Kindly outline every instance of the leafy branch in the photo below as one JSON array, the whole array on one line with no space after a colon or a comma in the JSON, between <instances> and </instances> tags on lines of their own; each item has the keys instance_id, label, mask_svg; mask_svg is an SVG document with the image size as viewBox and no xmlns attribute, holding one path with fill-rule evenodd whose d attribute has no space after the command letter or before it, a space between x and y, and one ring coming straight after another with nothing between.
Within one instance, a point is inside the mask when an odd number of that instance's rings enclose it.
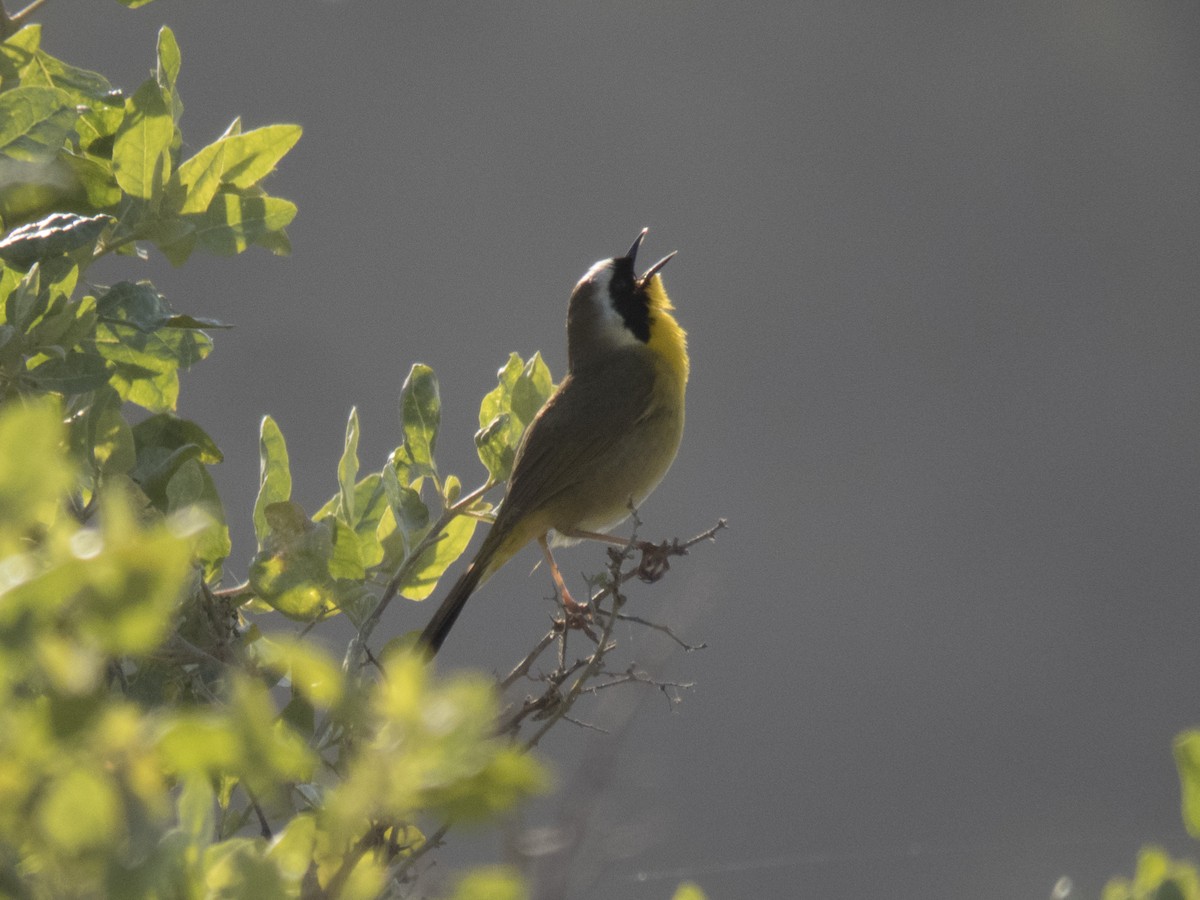
<instances>
[{"instance_id":1,"label":"leafy branch","mask_svg":"<svg viewBox=\"0 0 1200 900\"><path fill-rule=\"evenodd\" d=\"M139 260L156 251L180 266L196 251L231 256L256 245L284 256L295 205L269 194L264 184L301 135L297 125L277 124L244 130L240 118L190 157L180 128L182 55L170 28L159 31L154 74L128 96L101 77L43 52L35 2L13 15L0 6L0 752L9 776L0 780L0 885L28 885L29 896L99 895L119 883L128 897L228 893L265 898L366 898L410 895L418 861L443 843L451 823L493 820L545 788L546 775L530 751L583 696L636 683L685 690L611 661L618 620L656 630L692 650L667 627L625 614L622 584L661 577L671 560L717 532L657 545L632 540L612 556L607 576L591 600L590 622L561 619L502 683L474 674L438 679L404 636L371 646L395 598L426 600L494 511L485 495L508 478L520 437L554 387L542 358L510 355L480 405L476 449L487 476L474 491L436 465L441 403L437 379L427 366L413 365L399 397L400 443L376 472L360 472L358 412L350 411L332 497L313 513L295 503L287 440L270 415L260 426L260 488L251 510L257 544L244 584L223 584L231 547L225 507L209 471L224 455L202 426L176 415L183 374L207 358L224 323L178 311L146 280L89 286L84 275L102 255ZM340 666L313 638L341 616L354 626ZM476 896L494 896L517 883L514 873L484 873L469 881ZM502 694L523 678L540 685L540 697L502 712ZM585 658L567 664L567 638L577 630L594 643ZM545 677L530 674L552 646L559 661ZM418 822L447 822L425 834Z\"/></svg>"}]
</instances>

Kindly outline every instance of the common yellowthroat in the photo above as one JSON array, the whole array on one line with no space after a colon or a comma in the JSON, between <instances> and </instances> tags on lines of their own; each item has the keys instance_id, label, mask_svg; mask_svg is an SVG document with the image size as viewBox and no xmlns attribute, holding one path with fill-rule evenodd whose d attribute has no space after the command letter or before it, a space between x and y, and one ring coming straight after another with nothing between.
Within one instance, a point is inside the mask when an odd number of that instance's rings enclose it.
<instances>
[{"instance_id":1,"label":"common yellowthroat","mask_svg":"<svg viewBox=\"0 0 1200 900\"><path fill-rule=\"evenodd\" d=\"M587 538L625 543L602 533L625 519L652 492L672 464L682 436L689 365L685 333L671 313L673 309L658 272L675 254L669 254L638 277L635 258L647 232L644 228L625 255L599 261L584 275L571 293L567 313L568 374L531 422L518 448L504 500L489 531L468 569L457 581L421 635L420 642L431 655L439 649L473 591L528 543L538 540L565 607L577 608L551 555L550 546Z\"/></svg>"}]
</instances>

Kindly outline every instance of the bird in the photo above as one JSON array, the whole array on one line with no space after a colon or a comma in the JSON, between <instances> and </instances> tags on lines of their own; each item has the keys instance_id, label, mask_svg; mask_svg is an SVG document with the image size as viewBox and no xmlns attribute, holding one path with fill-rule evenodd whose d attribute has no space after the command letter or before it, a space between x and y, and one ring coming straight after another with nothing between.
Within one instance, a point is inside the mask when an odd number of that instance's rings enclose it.
<instances>
[{"instance_id":1,"label":"bird","mask_svg":"<svg viewBox=\"0 0 1200 900\"><path fill-rule=\"evenodd\" d=\"M649 229L643 229L625 255L598 261L581 278L570 294L566 321L568 373L530 423L517 448L505 496L490 528L469 566L457 580L417 640L430 658L437 653L473 592L526 545L538 541L565 610L577 614L587 608L571 597L550 548L589 538L616 544L627 543L605 533L625 520L659 484L677 455L684 429L686 389L690 368L686 333L676 319L659 271L677 254L674 250L638 276L635 259Z\"/></svg>"}]
</instances>

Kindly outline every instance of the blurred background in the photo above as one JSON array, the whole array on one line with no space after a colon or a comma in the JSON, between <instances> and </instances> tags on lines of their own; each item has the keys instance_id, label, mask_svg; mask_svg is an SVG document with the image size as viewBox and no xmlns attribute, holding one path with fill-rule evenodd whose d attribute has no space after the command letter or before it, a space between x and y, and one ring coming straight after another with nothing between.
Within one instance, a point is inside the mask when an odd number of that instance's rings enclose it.
<instances>
[{"instance_id":1,"label":"blurred background","mask_svg":"<svg viewBox=\"0 0 1200 900\"><path fill-rule=\"evenodd\" d=\"M687 655L640 629L621 636L658 677L696 683L678 705L636 687L584 712L612 734L558 728L543 745L563 792L527 816L528 827L572 819L588 836L572 870L572 898L667 898L680 879L696 879L713 897L1090 898L1149 841L1186 855L1171 737L1198 723L1200 466L1200 252L1200 16L1193 5L1147 0L1020 0L1006 4L827 2L366 3L305 0L162 0L133 13L111 3L52 0L39 12L45 50L134 90L153 65L155 32L169 23L183 51L184 134L202 147L240 113L247 126L298 121L306 132L269 187L299 204L291 257L194 258L183 270L119 260L96 277L150 277L181 311L236 323L185 382L181 411L212 433L229 460L215 470L235 539L230 578L243 578L251 553L259 418L274 415L288 439L299 502L312 512L332 493L349 408L363 417L363 470L378 469L398 439L397 395L410 364L421 360L439 373L444 411L438 461L470 486L483 480L472 442L479 402L508 353L542 351L557 378L565 371L564 309L570 287L595 259L620 254L647 224L646 260L680 250L664 275L693 349L687 435L674 469L642 511L645 537L691 536L725 516L731 529L675 565L665 582L632 590L632 609L709 648ZM531 551L471 601L440 666L504 671L543 633L551 590ZM421 627L431 608L395 604L380 635ZM604 553L588 546L564 554L565 571L596 571ZM455 840L446 866L504 852Z\"/></svg>"}]
</instances>

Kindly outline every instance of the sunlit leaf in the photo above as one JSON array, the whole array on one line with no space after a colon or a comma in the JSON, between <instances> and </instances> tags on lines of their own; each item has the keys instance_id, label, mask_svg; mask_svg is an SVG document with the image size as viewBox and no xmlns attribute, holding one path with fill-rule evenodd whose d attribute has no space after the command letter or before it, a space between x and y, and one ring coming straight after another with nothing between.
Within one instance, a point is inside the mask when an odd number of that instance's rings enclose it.
<instances>
[{"instance_id":1,"label":"sunlit leaf","mask_svg":"<svg viewBox=\"0 0 1200 900\"><path fill-rule=\"evenodd\" d=\"M322 522L329 527L333 546L332 555L328 562L328 571L331 578L340 579L362 580L365 576L366 572L362 551L362 543L353 528L340 519L331 517Z\"/></svg>"},{"instance_id":2,"label":"sunlit leaf","mask_svg":"<svg viewBox=\"0 0 1200 900\"><path fill-rule=\"evenodd\" d=\"M253 517L255 531L260 551L269 532L265 511L268 506L291 499L292 486L289 459L285 440L280 429L272 417L264 416L260 428L260 486L254 508Z\"/></svg>"},{"instance_id":3,"label":"sunlit leaf","mask_svg":"<svg viewBox=\"0 0 1200 900\"><path fill-rule=\"evenodd\" d=\"M159 32L157 44L157 63L156 78L161 88L171 92L175 87L181 65L181 52L171 29L164 25Z\"/></svg>"},{"instance_id":4,"label":"sunlit leaf","mask_svg":"<svg viewBox=\"0 0 1200 900\"><path fill-rule=\"evenodd\" d=\"M101 773L84 769L68 769L52 781L40 798L33 823L42 834L58 848L67 853L79 853L104 847L119 840L124 826L119 793L111 778Z\"/></svg>"},{"instance_id":5,"label":"sunlit leaf","mask_svg":"<svg viewBox=\"0 0 1200 900\"><path fill-rule=\"evenodd\" d=\"M441 411L440 398L437 380L432 369L426 365L417 364L412 366L402 388L401 401L401 418L404 434L404 446L408 451L412 474L435 473L434 455Z\"/></svg>"},{"instance_id":6,"label":"sunlit leaf","mask_svg":"<svg viewBox=\"0 0 1200 900\"><path fill-rule=\"evenodd\" d=\"M26 224L9 232L0 242L0 258L17 266L26 267L38 260L56 255L69 253L80 248L93 246L99 236L114 220L111 216L103 214L91 216L82 216L71 213L54 213L36 222Z\"/></svg>"},{"instance_id":7,"label":"sunlit leaf","mask_svg":"<svg viewBox=\"0 0 1200 900\"><path fill-rule=\"evenodd\" d=\"M224 146L219 144L205 149L182 164L177 171L178 180L185 196L179 210L182 214L202 213L206 210L220 187L222 174L224 170Z\"/></svg>"},{"instance_id":8,"label":"sunlit leaf","mask_svg":"<svg viewBox=\"0 0 1200 900\"><path fill-rule=\"evenodd\" d=\"M189 837L189 842L193 847L204 848L213 842L216 832L215 793L209 779L194 771L189 773L182 779L183 785L177 803L178 814L180 826Z\"/></svg>"},{"instance_id":9,"label":"sunlit leaf","mask_svg":"<svg viewBox=\"0 0 1200 900\"><path fill-rule=\"evenodd\" d=\"M352 525L357 521L355 506L355 487L359 465L359 460L357 455L360 431L357 410L352 408L347 422L343 452L338 464L338 474L340 505L339 513L341 520Z\"/></svg>"},{"instance_id":10,"label":"sunlit leaf","mask_svg":"<svg viewBox=\"0 0 1200 900\"><path fill-rule=\"evenodd\" d=\"M423 600L431 594L445 570L462 555L470 541L478 521L469 516L457 516L448 523L440 539L421 553L407 578L400 587L400 593L411 600Z\"/></svg>"},{"instance_id":11,"label":"sunlit leaf","mask_svg":"<svg viewBox=\"0 0 1200 900\"><path fill-rule=\"evenodd\" d=\"M551 393L554 387L549 371L540 355L535 353L526 363L514 352L499 371L497 387L487 394L481 403L479 415L480 429L475 436L478 455L496 482L508 479L521 437Z\"/></svg>"},{"instance_id":12,"label":"sunlit leaf","mask_svg":"<svg viewBox=\"0 0 1200 900\"><path fill-rule=\"evenodd\" d=\"M302 133L301 126L290 124L276 124L255 129L221 139L224 159L222 177L223 182L239 188L249 188L271 173L280 159L297 143Z\"/></svg>"},{"instance_id":13,"label":"sunlit leaf","mask_svg":"<svg viewBox=\"0 0 1200 900\"><path fill-rule=\"evenodd\" d=\"M219 578L223 561L229 556L232 548L231 540L222 505L211 475L198 459L192 458L185 461L172 475L166 486L167 511L171 513L194 510L204 514L205 526L195 535L194 542L196 558L203 564L206 579L213 580Z\"/></svg>"},{"instance_id":14,"label":"sunlit leaf","mask_svg":"<svg viewBox=\"0 0 1200 900\"><path fill-rule=\"evenodd\" d=\"M702 889L698 885L693 882L683 882L677 888L671 900L706 900L706 895Z\"/></svg>"},{"instance_id":15,"label":"sunlit leaf","mask_svg":"<svg viewBox=\"0 0 1200 900\"><path fill-rule=\"evenodd\" d=\"M74 476L65 458L61 415L56 404L44 401L25 405L12 404L0 409L0 523L9 527L0 529L0 542L6 533L16 540L24 529L38 523L48 523L52 521ZM0 549L13 550L11 546L6 548L0 543Z\"/></svg>"},{"instance_id":16,"label":"sunlit leaf","mask_svg":"<svg viewBox=\"0 0 1200 900\"><path fill-rule=\"evenodd\" d=\"M520 874L515 868L507 866L491 866L477 869L460 878L451 896L451 900L526 900L530 895Z\"/></svg>"},{"instance_id":17,"label":"sunlit leaf","mask_svg":"<svg viewBox=\"0 0 1200 900\"><path fill-rule=\"evenodd\" d=\"M288 677L294 690L298 691L317 707L326 709L337 704L343 696L344 687L340 667L314 644L284 635L273 635L256 642L255 651L260 665L269 671Z\"/></svg>"},{"instance_id":18,"label":"sunlit leaf","mask_svg":"<svg viewBox=\"0 0 1200 900\"><path fill-rule=\"evenodd\" d=\"M199 242L210 251L218 255L237 255L268 234L285 228L296 215L296 206L289 201L274 197L242 194L222 189L215 195L204 213L197 217L196 236Z\"/></svg>"},{"instance_id":19,"label":"sunlit leaf","mask_svg":"<svg viewBox=\"0 0 1200 900\"><path fill-rule=\"evenodd\" d=\"M1190 730L1182 733L1174 740L1174 755L1181 786L1183 820L1188 831L1193 837L1200 838L1200 731Z\"/></svg>"},{"instance_id":20,"label":"sunlit leaf","mask_svg":"<svg viewBox=\"0 0 1200 900\"><path fill-rule=\"evenodd\" d=\"M127 194L140 199L152 199L160 194L170 174L170 161L169 148L175 132L174 120L160 87L153 78L143 83L134 96L127 101L125 117L116 135L113 148L113 169L117 182Z\"/></svg>"},{"instance_id":21,"label":"sunlit leaf","mask_svg":"<svg viewBox=\"0 0 1200 900\"><path fill-rule=\"evenodd\" d=\"M0 156L20 162L47 162L55 156L72 130L78 114L72 96L67 92L56 88L37 86L22 86L0 93Z\"/></svg>"},{"instance_id":22,"label":"sunlit leaf","mask_svg":"<svg viewBox=\"0 0 1200 900\"><path fill-rule=\"evenodd\" d=\"M249 574L251 586L257 596L285 615L306 621L334 609L333 582L329 567L334 551L331 527L322 522L311 522L298 505L290 502L277 502L264 507L264 514L268 529L261 548L252 561Z\"/></svg>"}]
</instances>

